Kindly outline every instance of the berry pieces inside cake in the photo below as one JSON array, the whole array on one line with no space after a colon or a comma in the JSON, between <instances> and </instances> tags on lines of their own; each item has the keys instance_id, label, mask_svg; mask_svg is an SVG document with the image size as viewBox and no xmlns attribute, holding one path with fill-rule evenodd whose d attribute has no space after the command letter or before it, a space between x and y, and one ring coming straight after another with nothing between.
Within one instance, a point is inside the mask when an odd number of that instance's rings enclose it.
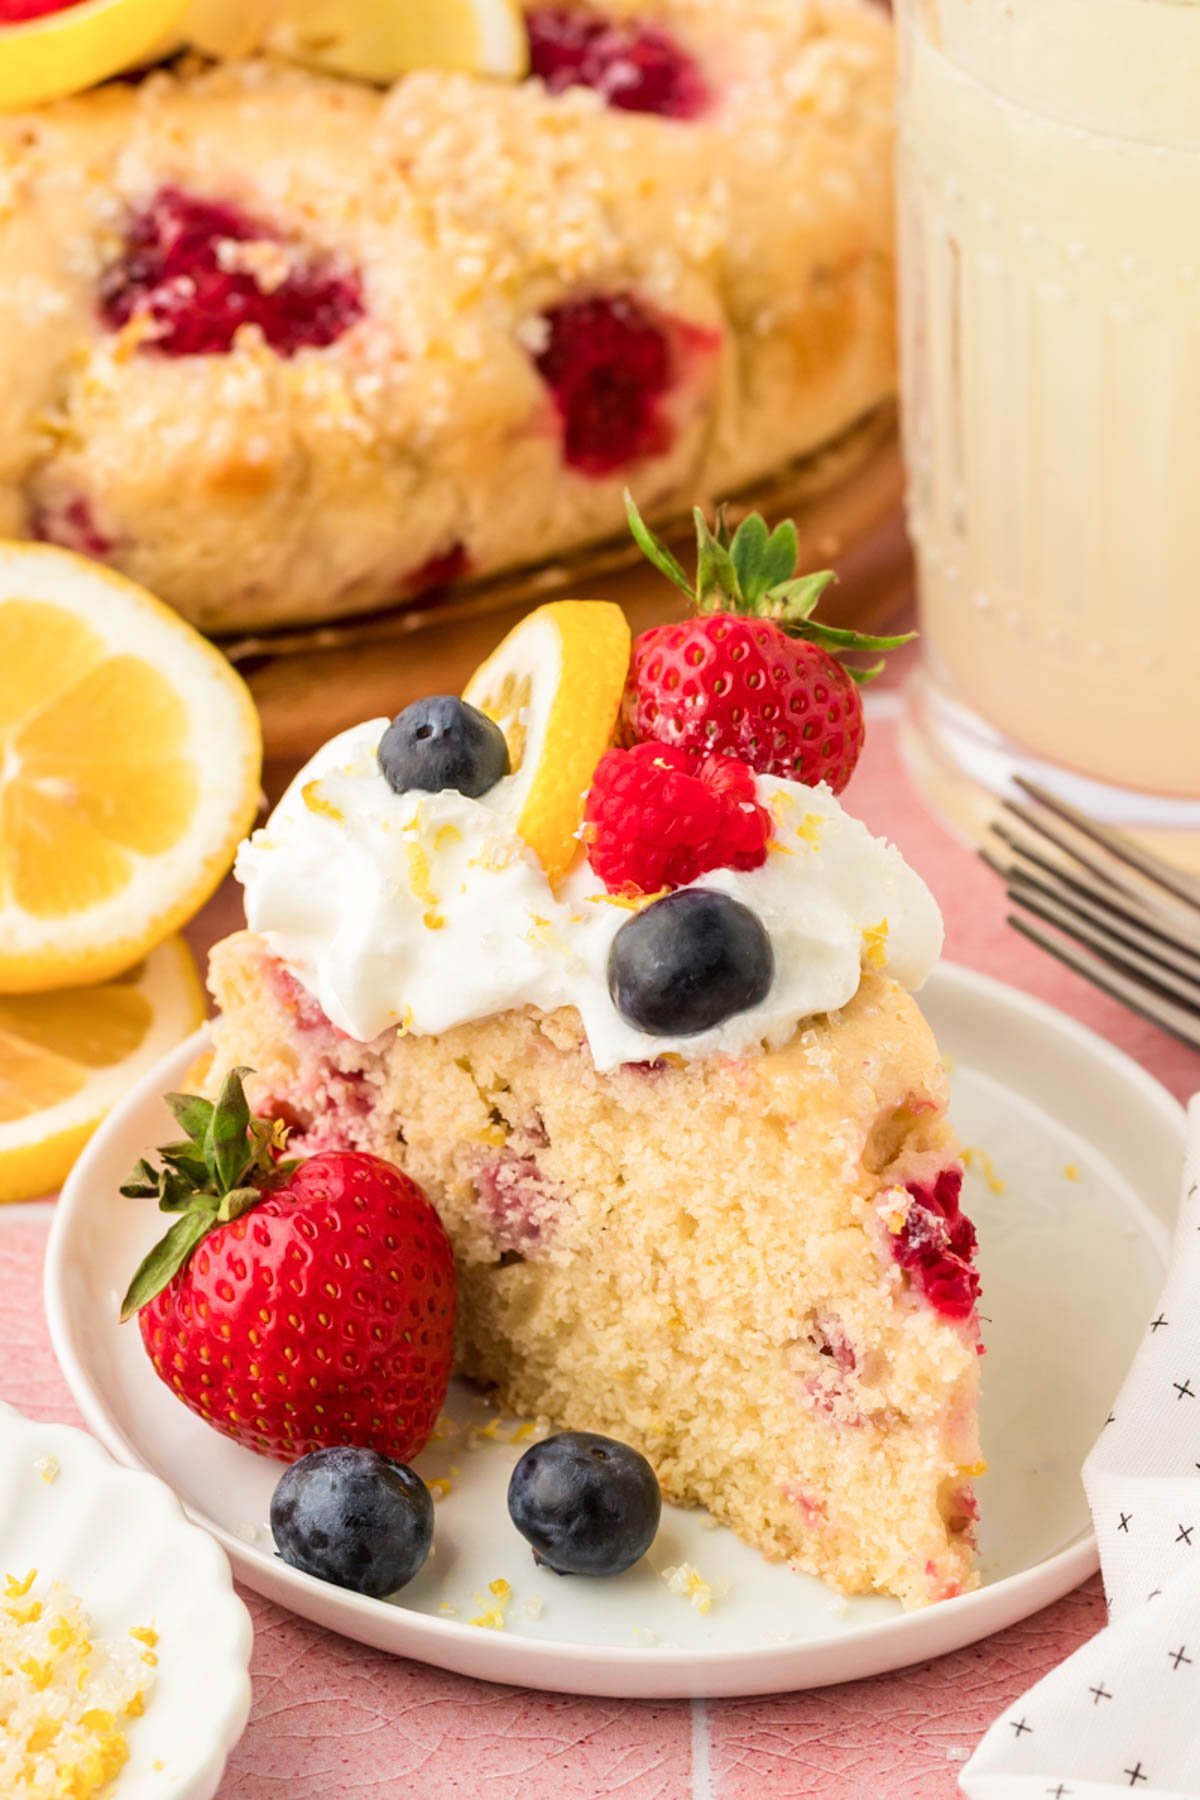
<instances>
[{"instance_id":1,"label":"berry pieces inside cake","mask_svg":"<svg viewBox=\"0 0 1200 1800\"><path fill-rule=\"evenodd\" d=\"M825 577L795 578L795 533L751 519L735 535L701 524L693 619L631 643L620 611L603 603L557 602L526 617L457 696L442 695L343 734L320 751L239 856L249 927L214 950L216 1083L244 1065L257 1108L289 1125L288 1154L365 1153L395 1165L429 1196L447 1232L457 1272L457 1366L513 1408L573 1432L608 1434L648 1458L667 1499L705 1507L753 1545L852 1592L881 1591L918 1606L973 1586L979 1351L974 1230L960 1208L961 1169L938 1048L912 997L941 951L941 917L921 879L838 800L863 742L859 686L840 653L887 649L896 641L831 635L813 615ZM632 513L637 537L670 579L692 586Z\"/></svg>"}]
</instances>

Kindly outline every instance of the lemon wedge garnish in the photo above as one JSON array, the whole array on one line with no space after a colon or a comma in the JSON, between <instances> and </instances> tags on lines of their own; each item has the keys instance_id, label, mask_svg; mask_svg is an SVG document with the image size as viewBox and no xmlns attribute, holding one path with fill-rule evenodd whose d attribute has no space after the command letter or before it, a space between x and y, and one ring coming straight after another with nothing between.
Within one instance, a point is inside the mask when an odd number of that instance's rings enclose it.
<instances>
[{"instance_id":1,"label":"lemon wedge garnish","mask_svg":"<svg viewBox=\"0 0 1200 1800\"><path fill-rule=\"evenodd\" d=\"M109 1109L144 1072L200 1024L204 1014L203 990L192 955L183 939L173 937L154 951L135 971L104 984L40 994L0 996L0 1202L33 1198L59 1186L89 1136Z\"/></svg>"},{"instance_id":2,"label":"lemon wedge garnish","mask_svg":"<svg viewBox=\"0 0 1200 1800\"><path fill-rule=\"evenodd\" d=\"M0 543L0 996L106 979L135 963L199 909L220 881L258 809L261 755L259 724L248 690L223 656L178 616L139 587L107 569L51 546Z\"/></svg>"},{"instance_id":3,"label":"lemon wedge garnish","mask_svg":"<svg viewBox=\"0 0 1200 1800\"><path fill-rule=\"evenodd\" d=\"M472 676L462 696L500 724L508 742L512 774L505 790L520 835L537 855L552 883L564 876L579 849L577 836L586 792L598 761L611 742L629 666L631 642L629 627L620 607L607 601L560 601L541 606L522 620Z\"/></svg>"},{"instance_id":4,"label":"lemon wedge garnish","mask_svg":"<svg viewBox=\"0 0 1200 1800\"><path fill-rule=\"evenodd\" d=\"M274 18L263 39L265 49L340 75L385 83L412 69L433 68L520 79L528 69L528 36L520 7L512 0L274 0ZM202 0L202 4L228 6L228 0Z\"/></svg>"},{"instance_id":5,"label":"lemon wedge garnish","mask_svg":"<svg viewBox=\"0 0 1200 1800\"><path fill-rule=\"evenodd\" d=\"M84 0L60 10L15 25L0 25L0 110L20 110L84 90L156 54L185 14L187 0Z\"/></svg>"}]
</instances>

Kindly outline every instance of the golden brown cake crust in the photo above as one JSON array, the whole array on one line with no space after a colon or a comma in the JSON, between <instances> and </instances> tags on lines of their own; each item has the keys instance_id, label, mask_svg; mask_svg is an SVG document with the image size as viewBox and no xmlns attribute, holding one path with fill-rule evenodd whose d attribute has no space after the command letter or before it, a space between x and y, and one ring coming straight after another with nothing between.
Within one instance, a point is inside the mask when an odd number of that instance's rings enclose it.
<instances>
[{"instance_id":1,"label":"golden brown cake crust","mask_svg":"<svg viewBox=\"0 0 1200 1800\"><path fill-rule=\"evenodd\" d=\"M594 1071L575 1013L508 1012L426 1038L389 1033L367 1046L337 1033L253 934L240 933L214 950L210 979L220 1007L212 1083L235 1062L254 1067L253 1095L291 1109L304 1150L342 1142L397 1160L430 1194L448 1226L460 1272L459 1366L493 1386L511 1409L630 1440L651 1456L669 1498L706 1507L770 1556L785 1557L851 1591L879 1589L918 1605L973 1585L971 1477L979 1472L977 1322L944 1318L908 1285L887 1240L910 1183L929 1182L958 1159L937 1048L913 1000L891 980L870 973L842 1012L811 1020L780 1053Z\"/></svg>"},{"instance_id":2,"label":"golden brown cake crust","mask_svg":"<svg viewBox=\"0 0 1200 1800\"><path fill-rule=\"evenodd\" d=\"M0 122L0 534L21 535L52 519L107 544L107 557L209 629L333 616L395 598L425 565L454 551L475 574L546 557L612 531L626 480L651 510L724 493L830 438L889 393L893 384L890 172L891 34L885 13L863 0L622 0L608 10L660 21L717 77L713 110L686 123L609 109L584 89L549 98L537 82L511 86L423 72L384 92L261 63L160 74ZM125 219L164 186L232 202L361 273L366 313L336 344L283 359L248 332L228 355L169 359L139 351L136 333L102 328L96 282L117 252ZM670 446L600 480L565 468L549 398L531 358L544 310L577 295L632 293L692 331L697 349L669 395Z\"/></svg>"}]
</instances>

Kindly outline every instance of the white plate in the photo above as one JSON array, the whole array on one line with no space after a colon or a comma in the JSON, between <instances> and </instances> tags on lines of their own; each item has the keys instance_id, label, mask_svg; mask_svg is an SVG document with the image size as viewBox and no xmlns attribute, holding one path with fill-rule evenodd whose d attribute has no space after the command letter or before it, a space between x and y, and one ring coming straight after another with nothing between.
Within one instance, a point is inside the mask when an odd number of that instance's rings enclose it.
<instances>
[{"instance_id":1,"label":"white plate","mask_svg":"<svg viewBox=\"0 0 1200 1800\"><path fill-rule=\"evenodd\" d=\"M228 1562L212 1538L187 1521L174 1495L153 1476L118 1466L93 1437L70 1427L32 1422L8 1405L0 1405L0 1572L19 1576L34 1568L44 1580L62 1580L78 1597L103 1640L123 1641L132 1625L152 1625L157 1632L155 1680L143 1716L128 1725L129 1759L113 1790L120 1800L213 1800L229 1753L244 1731L250 1704L249 1664L252 1636L248 1614L233 1590ZM57 1476L48 1482L36 1465L45 1457L58 1464Z\"/></svg>"},{"instance_id":2,"label":"white plate","mask_svg":"<svg viewBox=\"0 0 1200 1800\"><path fill-rule=\"evenodd\" d=\"M451 1493L438 1503L434 1558L395 1603L372 1602L298 1574L274 1557L265 1522L278 1467L223 1440L172 1399L145 1359L135 1327L117 1327L117 1296L160 1223L156 1213L116 1192L135 1159L173 1130L158 1093L179 1083L199 1047L193 1040L129 1097L93 1140L62 1198L47 1258L46 1295L52 1338L66 1377L90 1425L120 1459L158 1471L225 1547L244 1582L297 1613L375 1646L479 1678L595 1695L666 1697L771 1692L867 1676L961 1647L1028 1615L1078 1584L1097 1566L1079 1472L1156 1300L1182 1160L1183 1110L1139 1068L1099 1039L1051 1009L965 970L942 967L921 998L954 1068L954 1113L965 1142L989 1150L1006 1190L995 1193L977 1167L967 1177L967 1203L979 1226L987 1324L983 1434L992 1472L981 1485L983 1588L916 1614L880 1597L840 1601L820 1582L764 1560L701 1514L670 1508L647 1562L612 1582L562 1579L536 1569L506 1515L504 1487L519 1450L508 1424L489 1440L470 1431L492 1417L456 1385L447 1408L461 1429L418 1459L422 1473L451 1479ZM704 1615L668 1589L660 1571L687 1560L722 1594ZM496 1605L488 1584L500 1578L514 1590L502 1633L469 1623Z\"/></svg>"}]
</instances>

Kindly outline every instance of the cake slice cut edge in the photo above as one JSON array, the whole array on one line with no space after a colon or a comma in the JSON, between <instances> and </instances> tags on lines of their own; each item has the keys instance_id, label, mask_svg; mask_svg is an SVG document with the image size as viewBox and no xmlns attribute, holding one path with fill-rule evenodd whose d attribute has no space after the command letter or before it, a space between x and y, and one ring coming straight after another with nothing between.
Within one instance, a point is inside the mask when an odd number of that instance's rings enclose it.
<instances>
[{"instance_id":1,"label":"cake slice cut edge","mask_svg":"<svg viewBox=\"0 0 1200 1800\"><path fill-rule=\"evenodd\" d=\"M218 1007L209 1090L236 1064L256 1071L247 1085L256 1108L285 1118L299 1154L342 1145L387 1157L420 1183L443 1216L459 1267L458 1367L515 1413L622 1438L651 1458L667 1500L704 1507L748 1543L851 1594L883 1592L914 1608L975 1587L973 1478L982 1471L978 1437L979 1337L973 1231L958 1206L960 1151L946 1115L947 1080L931 1033L914 1000L894 981L869 969L846 1007L808 1021L782 1050L749 1057L668 1058L597 1073L575 1011L520 1008L424 1037L392 1029L366 1045L339 1031L259 936L242 931L214 948L209 978Z\"/></svg>"}]
</instances>

